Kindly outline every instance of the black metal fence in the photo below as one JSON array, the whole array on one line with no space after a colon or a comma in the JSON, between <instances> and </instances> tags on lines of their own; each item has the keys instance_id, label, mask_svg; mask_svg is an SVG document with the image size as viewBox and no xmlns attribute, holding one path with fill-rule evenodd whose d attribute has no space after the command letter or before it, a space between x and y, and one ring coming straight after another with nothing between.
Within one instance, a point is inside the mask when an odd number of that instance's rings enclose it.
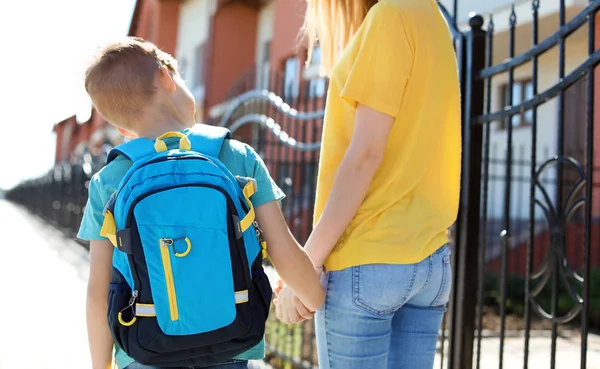
<instances>
[{"instance_id":1,"label":"black metal fence","mask_svg":"<svg viewBox=\"0 0 600 369\"><path fill-rule=\"evenodd\" d=\"M66 163L55 167L43 176L22 183L6 193L6 199L23 205L35 214L41 217L50 224L62 230L71 237L75 237L80 224L84 209L87 201L89 181L91 177L99 168L94 168L91 163L75 164Z\"/></svg>"},{"instance_id":2,"label":"black metal fence","mask_svg":"<svg viewBox=\"0 0 600 369\"><path fill-rule=\"evenodd\" d=\"M595 68L600 61L600 54L595 45L595 17L600 5L600 0L591 1L583 8L568 14L565 0L557 0L556 25L548 35L548 16L540 17L540 0L532 0L529 19L520 24L514 7L507 18L509 24L495 25L492 17L472 16L467 31L460 31L450 14L442 7L453 35L459 64L463 102L463 173L459 216L453 232L454 245L453 260L455 275L451 303L440 335L437 367L455 369L521 367L575 368L586 368L593 350L588 339L590 327L600 328L600 273L595 267L600 266L600 201L598 194L600 171L594 162ZM291 230L301 242L305 241L312 227L312 213L322 125L324 99L304 87L284 100L285 90L283 78L267 91L255 90L243 91L229 102L225 114L211 122L229 127L239 139L251 144L263 158L276 181L288 195L282 206ZM78 227L87 194L87 183L97 168L85 165L59 166L41 178L24 183L6 194L9 199L21 203L72 235ZM313 324L286 326L272 320L267 329L268 361L278 368L309 368L317 366ZM576 61L566 50L575 50L583 42L585 52ZM561 355L560 347L565 339L577 352ZM558 68L548 67L548 58L555 62Z\"/></svg>"},{"instance_id":3,"label":"black metal fence","mask_svg":"<svg viewBox=\"0 0 600 369\"><path fill-rule=\"evenodd\" d=\"M597 183L594 176L594 70L600 59L595 43L595 17L600 5L600 1L591 1L567 22L566 1L558 0L556 16L558 27L541 42L540 37L543 31L539 0L530 2L529 20L520 26L514 4L501 35L497 34L493 18L489 17L485 31L483 17L472 17L470 31L466 34L463 64L464 128L464 161L463 194L457 232L457 275L452 319L451 368L522 366L526 368L533 363L547 367L586 368L588 363L588 337L591 320L592 255L598 247ZM526 117L529 155L527 207L528 211L521 263L525 271L524 279L510 286L509 259L512 243L518 235L513 217L515 168L514 149L517 139L523 139L523 124ZM497 347L492 356L482 348L486 294L485 271L487 246L491 240L499 242L497 313L499 317ZM490 181L490 146L501 142L507 163L504 169L503 203L500 232L490 237L488 229L494 222L489 216ZM518 290L522 305L521 325L516 338L510 337L507 326L512 308L508 298ZM548 337L542 340L547 349L542 356L533 351L534 325L539 321L549 324ZM565 329L578 337L572 340L578 348L576 353L558 355L559 331ZM584 42L584 56L568 69L566 48L574 46ZM550 85L542 88L554 68L543 67L540 61L552 55L558 67ZM530 91L519 90L517 72L521 75L528 69ZM505 80L503 103L498 105L493 96L498 93L498 80ZM553 144L553 152L544 154L540 149L540 142L549 139ZM584 92L567 104L569 96L579 84ZM506 55L504 61L495 64L494 58L496 54ZM553 120L539 118L550 109ZM541 178L551 172L551 186ZM524 37L528 32L531 40L528 46ZM546 231L539 233L539 224L546 226ZM508 351L508 345L515 341L517 345Z\"/></svg>"}]
</instances>

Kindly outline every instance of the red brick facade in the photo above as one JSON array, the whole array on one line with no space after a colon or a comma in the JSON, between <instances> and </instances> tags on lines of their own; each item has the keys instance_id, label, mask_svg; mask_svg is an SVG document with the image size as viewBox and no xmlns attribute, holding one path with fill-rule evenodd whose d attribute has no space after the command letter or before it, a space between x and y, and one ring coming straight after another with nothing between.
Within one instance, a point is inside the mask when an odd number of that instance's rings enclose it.
<instances>
[{"instance_id":1,"label":"red brick facade","mask_svg":"<svg viewBox=\"0 0 600 369\"><path fill-rule=\"evenodd\" d=\"M154 43L162 50L175 56L179 16L180 1L176 0L137 0L134 11L128 35L141 37Z\"/></svg>"},{"instance_id":2,"label":"red brick facade","mask_svg":"<svg viewBox=\"0 0 600 369\"><path fill-rule=\"evenodd\" d=\"M224 4L217 9L211 23L209 31L209 45L207 56L208 60L206 74L207 80L205 104L207 108L206 113L213 106L223 102L227 97L230 88L255 62L256 37L258 22L258 11L256 7L246 5L239 1Z\"/></svg>"},{"instance_id":3,"label":"red brick facade","mask_svg":"<svg viewBox=\"0 0 600 369\"><path fill-rule=\"evenodd\" d=\"M281 1L275 1L274 8L274 21L273 38L271 46L271 64L273 68L282 69L284 60L295 55L305 56L305 49L299 46L299 34L303 23L306 4L306 0L285 0ZM304 58L301 58L302 62L304 62Z\"/></svg>"}]
</instances>

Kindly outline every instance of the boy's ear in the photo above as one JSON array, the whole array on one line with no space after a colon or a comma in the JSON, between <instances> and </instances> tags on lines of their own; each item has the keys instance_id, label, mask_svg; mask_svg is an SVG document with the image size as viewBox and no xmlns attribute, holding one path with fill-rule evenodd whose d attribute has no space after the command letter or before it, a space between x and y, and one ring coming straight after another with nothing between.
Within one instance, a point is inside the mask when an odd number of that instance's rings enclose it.
<instances>
[{"instance_id":1,"label":"boy's ear","mask_svg":"<svg viewBox=\"0 0 600 369\"><path fill-rule=\"evenodd\" d=\"M137 138L137 135L127 130L121 128L117 128L120 134L121 134L126 137L131 138Z\"/></svg>"},{"instance_id":2,"label":"boy's ear","mask_svg":"<svg viewBox=\"0 0 600 369\"><path fill-rule=\"evenodd\" d=\"M170 72L167 68L160 68L158 72L157 81L157 82L162 89L170 93L174 93L176 91L177 87L177 86Z\"/></svg>"}]
</instances>

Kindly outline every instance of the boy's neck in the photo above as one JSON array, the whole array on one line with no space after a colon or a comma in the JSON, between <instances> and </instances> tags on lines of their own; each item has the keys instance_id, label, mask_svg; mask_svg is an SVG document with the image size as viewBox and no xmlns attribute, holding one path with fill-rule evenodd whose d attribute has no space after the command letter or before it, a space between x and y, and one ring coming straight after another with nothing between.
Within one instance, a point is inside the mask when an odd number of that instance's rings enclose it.
<instances>
[{"instance_id":1,"label":"boy's neck","mask_svg":"<svg viewBox=\"0 0 600 369\"><path fill-rule=\"evenodd\" d=\"M179 131L191 127L195 123L193 115L190 117L181 117L179 112L174 109L160 109L160 108L144 112L135 133L140 137L154 139L167 132L172 131Z\"/></svg>"},{"instance_id":2,"label":"boy's neck","mask_svg":"<svg viewBox=\"0 0 600 369\"><path fill-rule=\"evenodd\" d=\"M144 122L143 128L136 130L136 136L150 139L154 139L167 132L172 131L181 131L189 127L189 125L185 125L179 122L171 120L169 121L164 120L162 121L148 122Z\"/></svg>"}]
</instances>

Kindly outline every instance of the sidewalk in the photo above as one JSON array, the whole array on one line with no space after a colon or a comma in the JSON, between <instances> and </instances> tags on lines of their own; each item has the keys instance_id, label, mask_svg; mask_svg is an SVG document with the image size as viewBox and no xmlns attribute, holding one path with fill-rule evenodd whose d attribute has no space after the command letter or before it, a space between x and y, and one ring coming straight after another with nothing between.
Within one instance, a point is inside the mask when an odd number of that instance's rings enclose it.
<instances>
[{"instance_id":1,"label":"sidewalk","mask_svg":"<svg viewBox=\"0 0 600 369\"><path fill-rule=\"evenodd\" d=\"M0 254L0 346L0 369L86 369L91 368L88 351L85 321L85 299L89 262L87 251L75 242L64 237L62 233L47 225L40 219L29 214L26 210L4 200L0 200L0 234L10 241L2 242ZM252 369L265 367L260 363L252 363Z\"/></svg>"},{"instance_id":2,"label":"sidewalk","mask_svg":"<svg viewBox=\"0 0 600 369\"><path fill-rule=\"evenodd\" d=\"M39 219L30 215L25 210L0 199L0 233L9 241L1 244L0 264L0 295L3 301L0 305L0 369L25 369L90 368L85 325L85 299L88 268L87 251L74 242L65 239L60 232L46 225Z\"/></svg>"}]
</instances>

